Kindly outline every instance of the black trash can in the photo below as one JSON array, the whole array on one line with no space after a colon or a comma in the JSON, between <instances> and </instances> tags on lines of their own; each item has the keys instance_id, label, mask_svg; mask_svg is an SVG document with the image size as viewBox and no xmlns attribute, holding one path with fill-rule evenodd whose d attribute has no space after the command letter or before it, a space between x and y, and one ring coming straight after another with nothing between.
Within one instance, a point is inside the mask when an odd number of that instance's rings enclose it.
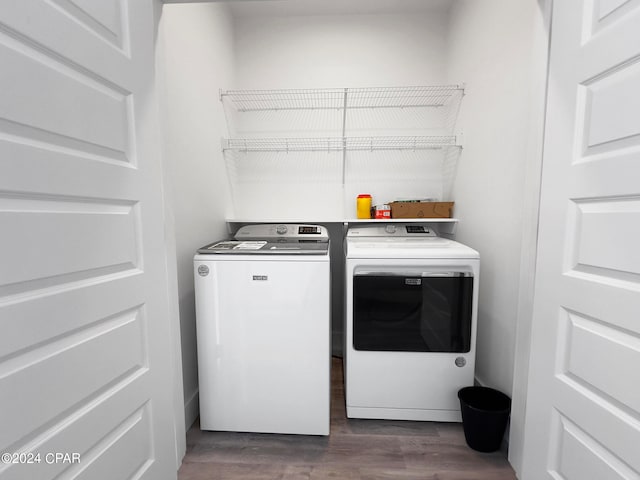
<instances>
[{"instance_id":1,"label":"black trash can","mask_svg":"<svg viewBox=\"0 0 640 480\"><path fill-rule=\"evenodd\" d=\"M457 394L460 401L464 433L467 444L474 450L482 452L491 452L499 450L510 413L511 400L508 396L492 388L475 386L461 388Z\"/></svg>"}]
</instances>

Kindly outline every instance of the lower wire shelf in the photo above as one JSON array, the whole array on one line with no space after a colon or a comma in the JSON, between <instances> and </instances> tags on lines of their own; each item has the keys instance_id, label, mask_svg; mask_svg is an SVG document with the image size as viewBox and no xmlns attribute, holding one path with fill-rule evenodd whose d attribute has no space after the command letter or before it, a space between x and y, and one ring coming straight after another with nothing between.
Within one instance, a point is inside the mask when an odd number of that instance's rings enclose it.
<instances>
[{"instance_id":1,"label":"lower wire shelf","mask_svg":"<svg viewBox=\"0 0 640 480\"><path fill-rule=\"evenodd\" d=\"M372 151L377 150L423 150L440 149L450 147L462 148L457 136L387 136L365 137L324 137L302 138L235 138L223 139L223 151L252 152L291 152L314 151L325 151L332 152L346 150Z\"/></svg>"}]
</instances>

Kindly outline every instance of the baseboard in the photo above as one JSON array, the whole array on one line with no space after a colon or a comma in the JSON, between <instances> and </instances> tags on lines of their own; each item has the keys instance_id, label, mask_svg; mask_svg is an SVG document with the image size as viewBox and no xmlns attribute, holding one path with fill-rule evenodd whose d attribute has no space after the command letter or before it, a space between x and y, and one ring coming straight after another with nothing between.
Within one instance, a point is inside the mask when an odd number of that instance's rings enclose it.
<instances>
[{"instance_id":1,"label":"baseboard","mask_svg":"<svg viewBox=\"0 0 640 480\"><path fill-rule=\"evenodd\" d=\"M199 391L197 388L188 399L185 399L185 425L187 432L189 429L197 419L199 414Z\"/></svg>"}]
</instances>

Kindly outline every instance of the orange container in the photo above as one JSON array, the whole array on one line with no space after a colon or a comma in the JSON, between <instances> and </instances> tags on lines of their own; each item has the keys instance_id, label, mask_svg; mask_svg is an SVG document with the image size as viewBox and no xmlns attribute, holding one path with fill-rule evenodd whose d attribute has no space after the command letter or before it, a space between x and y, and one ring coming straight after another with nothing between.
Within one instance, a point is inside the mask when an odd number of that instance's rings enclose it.
<instances>
[{"instance_id":1,"label":"orange container","mask_svg":"<svg viewBox=\"0 0 640 480\"><path fill-rule=\"evenodd\" d=\"M370 194L360 194L357 198L356 204L357 216L358 219L370 219L371 217L372 198Z\"/></svg>"}]
</instances>

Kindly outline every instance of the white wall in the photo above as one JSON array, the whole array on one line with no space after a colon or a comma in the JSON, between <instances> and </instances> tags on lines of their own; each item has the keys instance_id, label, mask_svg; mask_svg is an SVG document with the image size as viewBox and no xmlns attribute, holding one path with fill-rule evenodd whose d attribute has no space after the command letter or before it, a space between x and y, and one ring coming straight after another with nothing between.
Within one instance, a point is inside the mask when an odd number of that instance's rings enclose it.
<instances>
[{"instance_id":1,"label":"white wall","mask_svg":"<svg viewBox=\"0 0 640 480\"><path fill-rule=\"evenodd\" d=\"M235 18L235 56L236 87L250 89L385 86L404 86L442 83L445 77L445 46L446 18L443 13L421 12L398 14L285 15L248 16L249 9L244 9L244 14ZM307 218L339 221L345 218L355 218L355 199L358 193L371 193L376 203L386 203L400 197L433 197L439 193L418 180L422 177L413 174L417 164L423 167L435 164L414 159L424 156L425 152L412 156L409 152L373 154L368 152L363 162L361 152L348 152L344 182L342 152L306 152L266 156L260 153L257 159L245 154L237 164L252 165L252 176L242 175L242 182L234 183L234 195L243 201L236 202L236 214L245 219L250 213L278 218ZM282 128L285 136L342 136L342 112L338 110L286 112L286 123L293 128ZM416 135L415 131L397 133L403 118L398 112L348 110L345 130L348 136L368 136L373 128L376 135ZM284 114L259 112L259 121L274 128L260 132L264 136L276 136ZM403 195L398 192L397 183L389 182L388 169L397 173L398 163L406 167L410 185L405 185ZM267 165L271 171L277 168L276 175L288 179L273 189L274 180L253 166ZM396 164L376 160L381 156L394 157ZM354 172L367 174L356 182ZM259 182L263 178L270 178L269 182ZM303 198L304 202L290 200Z\"/></svg>"},{"instance_id":2,"label":"white wall","mask_svg":"<svg viewBox=\"0 0 640 480\"><path fill-rule=\"evenodd\" d=\"M207 243L227 236L225 220L230 203L227 178L221 151L220 137L226 134L226 126L219 99L219 89L233 84L233 42L231 16L225 4L165 5L161 21L161 69L164 73L164 84L159 93L163 102L164 143L166 171L173 201L177 262L186 425L190 426L197 417L198 411L197 395L198 391L194 297L192 258L197 248Z\"/></svg>"},{"instance_id":3,"label":"white wall","mask_svg":"<svg viewBox=\"0 0 640 480\"><path fill-rule=\"evenodd\" d=\"M236 22L235 37L235 57L237 88L291 88L412 85L437 84L445 80L445 41L446 24L443 14L412 13L406 14L273 17L239 17Z\"/></svg>"},{"instance_id":4,"label":"white wall","mask_svg":"<svg viewBox=\"0 0 640 480\"><path fill-rule=\"evenodd\" d=\"M458 125L463 129L465 141L454 189L457 216L460 220L457 239L479 250L481 254L481 280L479 306L477 377L481 383L513 396L514 360L523 357L515 350L518 325L528 314L533 275L541 151L546 58L546 37L537 0L510 1L502 0L457 0L451 12L448 54L450 79L464 80L468 86L462 105ZM512 426L522 424L525 408L516 396L512 413ZM524 327L518 335L528 335ZM522 438L512 438L519 443Z\"/></svg>"}]
</instances>

